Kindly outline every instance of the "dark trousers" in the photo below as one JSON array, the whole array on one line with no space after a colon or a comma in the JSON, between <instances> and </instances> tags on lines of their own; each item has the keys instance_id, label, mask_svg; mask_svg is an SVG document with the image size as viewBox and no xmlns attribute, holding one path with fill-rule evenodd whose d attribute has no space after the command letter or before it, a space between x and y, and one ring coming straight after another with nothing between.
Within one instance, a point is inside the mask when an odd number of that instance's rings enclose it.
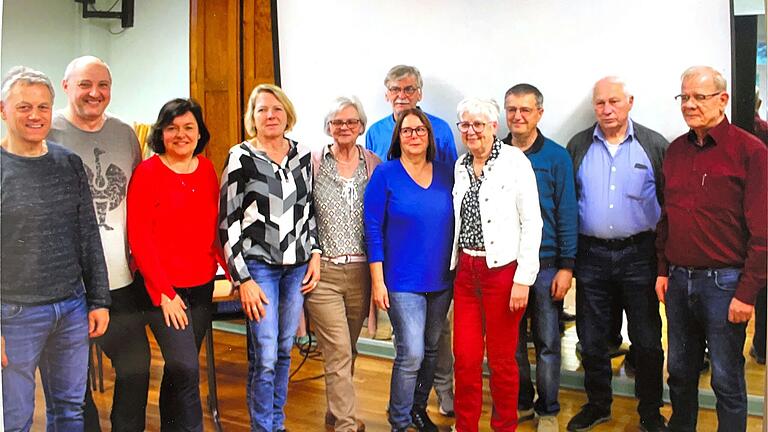
<instances>
[{"instance_id":1,"label":"dark trousers","mask_svg":"<svg viewBox=\"0 0 768 432\"><path fill-rule=\"evenodd\" d=\"M766 298L766 288L763 288L758 295L755 305L755 326L752 344L758 356L765 359L766 353L766 315L767 311Z\"/></svg>"},{"instance_id":2,"label":"dark trousers","mask_svg":"<svg viewBox=\"0 0 768 432\"><path fill-rule=\"evenodd\" d=\"M146 296L143 281L139 275L133 283L123 288L111 291L110 321L106 333L95 341L110 359L115 372L115 385L110 418L113 432L139 432L145 430L146 408L150 374L150 364L151 356L145 328L146 324L142 300ZM89 385L86 391L85 400L85 430L89 432L100 432L98 411L94 403Z\"/></svg>"},{"instance_id":3,"label":"dark trousers","mask_svg":"<svg viewBox=\"0 0 768 432\"><path fill-rule=\"evenodd\" d=\"M590 405L603 412L608 413L612 402L612 372L608 349L613 312L618 301L627 314L629 338L636 356L636 392L639 400L638 411L642 419L658 416L662 403L662 380L663 352L661 346L661 323L658 300L655 294L656 264L654 243L655 235L649 234L636 237L636 241L621 243L607 242L580 236L576 267L577 290L576 295L577 317L576 321L577 333L582 346L582 362L585 373L585 387Z\"/></svg>"},{"instance_id":4,"label":"dark trousers","mask_svg":"<svg viewBox=\"0 0 768 432\"><path fill-rule=\"evenodd\" d=\"M201 399L199 389L199 351L206 332L210 325L212 309L212 297L214 282L213 281L197 287L176 289L176 293L181 297L187 307L186 312L188 324L185 329L179 330L165 324L164 316L160 307L154 307L147 312L148 322L160 348L165 362L163 376L160 389L159 404L161 420L161 431L203 431Z\"/></svg>"}]
</instances>

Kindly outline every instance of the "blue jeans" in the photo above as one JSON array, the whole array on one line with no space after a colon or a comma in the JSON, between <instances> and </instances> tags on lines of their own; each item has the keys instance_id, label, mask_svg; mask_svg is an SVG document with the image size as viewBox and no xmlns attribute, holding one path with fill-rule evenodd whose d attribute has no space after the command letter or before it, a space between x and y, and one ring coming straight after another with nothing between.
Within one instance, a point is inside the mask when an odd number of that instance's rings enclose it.
<instances>
[{"instance_id":1,"label":"blue jeans","mask_svg":"<svg viewBox=\"0 0 768 432\"><path fill-rule=\"evenodd\" d=\"M663 353L661 345L661 320L658 300L654 290L657 271L655 254L654 235L643 235L627 244L609 242L580 236L575 270L577 279L576 294L577 317L576 321L577 333L582 346L582 363L585 373L585 388L590 405L602 413L610 413L612 398L612 373L608 347L612 318L612 308L619 304L625 309L628 322L628 333L636 359L636 393L639 400L637 411L642 419L658 417L662 401L663 379Z\"/></svg>"},{"instance_id":2,"label":"blue jeans","mask_svg":"<svg viewBox=\"0 0 768 432\"><path fill-rule=\"evenodd\" d=\"M165 324L164 316L160 307L152 307L146 314L147 320L160 348L164 361L163 375L160 388L159 403L161 422L161 431L186 432L203 431L203 418L199 385L199 354L202 343L211 321L214 281L195 287L174 289L187 307L185 312L189 323L182 331Z\"/></svg>"},{"instance_id":3,"label":"blue jeans","mask_svg":"<svg viewBox=\"0 0 768 432\"><path fill-rule=\"evenodd\" d=\"M389 421L393 428L406 428L411 422L410 410L415 406L423 407L427 405L429 393L433 385L440 336L452 298L453 290L447 289L441 291L425 293L397 292L389 291L390 308L388 312L394 333L396 354L391 378L389 410Z\"/></svg>"},{"instance_id":4,"label":"blue jeans","mask_svg":"<svg viewBox=\"0 0 768 432\"><path fill-rule=\"evenodd\" d=\"M746 431L747 405L743 350L746 336L746 323L735 324L728 321L728 310L741 274L741 269L729 268L710 270L689 270L681 267L671 266L668 289L665 299L668 327L668 382L673 411L669 424L670 429L677 431L695 431L698 412L698 391L699 373L704 354L704 339L709 350L712 371L711 384L717 399L718 431Z\"/></svg>"},{"instance_id":5,"label":"blue jeans","mask_svg":"<svg viewBox=\"0 0 768 432\"><path fill-rule=\"evenodd\" d=\"M551 284L558 269L554 267L540 269L536 280L530 290L526 314L531 317L532 336L536 351L536 387L538 391L538 398L534 406L534 390L531 379L530 366L528 355L526 335L527 319L521 319L518 343L516 355L519 371L520 383L518 405L519 409L527 409L534 408L539 415L556 415L560 409L558 398L560 380L561 348L559 329L559 309L557 302L553 301L551 294Z\"/></svg>"},{"instance_id":6,"label":"blue jeans","mask_svg":"<svg viewBox=\"0 0 768 432\"><path fill-rule=\"evenodd\" d=\"M2 335L5 340L8 365L2 369L3 415L5 431L28 431L32 426L35 396L35 370L39 367L46 398L46 403L49 407L48 429L59 431L82 431L84 427L83 418L84 393L86 389L89 339L88 334L88 313L84 290L80 294L58 302L42 305L1 304Z\"/></svg>"},{"instance_id":7,"label":"blue jeans","mask_svg":"<svg viewBox=\"0 0 768 432\"><path fill-rule=\"evenodd\" d=\"M266 315L259 321L247 320L248 373L247 390L247 400L251 421L251 431L270 432L283 428L285 419L284 408L286 402L290 368L291 353L294 338L303 309L303 296L300 290L302 280L306 273L307 265L273 265L254 260L248 260L247 265L252 279L258 284L269 300L269 304L265 305Z\"/></svg>"}]
</instances>

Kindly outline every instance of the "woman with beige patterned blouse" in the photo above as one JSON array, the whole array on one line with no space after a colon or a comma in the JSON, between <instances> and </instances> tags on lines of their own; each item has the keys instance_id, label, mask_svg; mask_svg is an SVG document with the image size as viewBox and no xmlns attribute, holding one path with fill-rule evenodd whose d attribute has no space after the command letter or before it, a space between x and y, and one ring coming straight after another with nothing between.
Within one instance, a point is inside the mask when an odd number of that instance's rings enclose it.
<instances>
[{"instance_id":1,"label":"woman with beige patterned blouse","mask_svg":"<svg viewBox=\"0 0 768 432\"><path fill-rule=\"evenodd\" d=\"M356 400L352 377L354 362L357 353L356 346L364 318L367 314L370 300L370 277L363 236L363 195L371 173L380 162L377 156L356 143L357 138L364 133L367 119L361 104L355 96L337 98L325 118L325 132L333 138L333 143L313 153L314 191L314 203L322 252L321 263L321 278L317 287L304 299L311 322L324 358L327 404L325 421L327 430L353 432L365 430L365 424L356 417Z\"/></svg>"}]
</instances>

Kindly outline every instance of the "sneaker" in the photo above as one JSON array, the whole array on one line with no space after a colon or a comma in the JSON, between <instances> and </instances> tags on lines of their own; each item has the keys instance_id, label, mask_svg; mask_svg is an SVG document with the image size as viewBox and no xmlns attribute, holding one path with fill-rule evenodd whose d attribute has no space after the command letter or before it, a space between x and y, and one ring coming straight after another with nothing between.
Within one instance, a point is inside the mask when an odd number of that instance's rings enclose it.
<instances>
[{"instance_id":1,"label":"sneaker","mask_svg":"<svg viewBox=\"0 0 768 432\"><path fill-rule=\"evenodd\" d=\"M538 419L537 432L559 432L559 427L558 420L556 416L540 416Z\"/></svg>"},{"instance_id":2,"label":"sneaker","mask_svg":"<svg viewBox=\"0 0 768 432\"><path fill-rule=\"evenodd\" d=\"M445 408L441 405L438 408L438 412L443 416L453 418L455 417L455 411L451 409L450 410Z\"/></svg>"},{"instance_id":3,"label":"sneaker","mask_svg":"<svg viewBox=\"0 0 768 432\"><path fill-rule=\"evenodd\" d=\"M420 432L438 432L438 428L431 420L428 415L425 407L414 406L411 411L411 417L413 426Z\"/></svg>"},{"instance_id":4,"label":"sneaker","mask_svg":"<svg viewBox=\"0 0 768 432\"><path fill-rule=\"evenodd\" d=\"M527 421L534 419L535 415L535 413L534 408L531 408L527 409L517 409L518 424Z\"/></svg>"},{"instance_id":5,"label":"sneaker","mask_svg":"<svg viewBox=\"0 0 768 432\"><path fill-rule=\"evenodd\" d=\"M766 360L765 356L760 357L757 352L754 346L754 345L750 348L749 354L756 362L757 363L761 365L765 365L766 364Z\"/></svg>"},{"instance_id":6,"label":"sneaker","mask_svg":"<svg viewBox=\"0 0 768 432\"><path fill-rule=\"evenodd\" d=\"M597 425L611 420L610 411L602 411L588 404L582 407L581 411L574 416L569 422L567 426L567 430L573 432L581 432L588 431Z\"/></svg>"},{"instance_id":7,"label":"sneaker","mask_svg":"<svg viewBox=\"0 0 768 432\"><path fill-rule=\"evenodd\" d=\"M644 432L664 432L669 431L668 426L667 428L666 419L660 414L651 418L641 419L640 426L640 430Z\"/></svg>"}]
</instances>

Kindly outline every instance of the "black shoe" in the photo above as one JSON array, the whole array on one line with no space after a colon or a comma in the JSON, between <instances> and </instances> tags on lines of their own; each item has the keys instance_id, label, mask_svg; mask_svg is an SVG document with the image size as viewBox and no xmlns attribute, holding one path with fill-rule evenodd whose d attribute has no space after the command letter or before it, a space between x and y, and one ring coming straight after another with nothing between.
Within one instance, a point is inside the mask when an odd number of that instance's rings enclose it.
<instances>
[{"instance_id":1,"label":"black shoe","mask_svg":"<svg viewBox=\"0 0 768 432\"><path fill-rule=\"evenodd\" d=\"M645 419L641 419L640 426L640 430L644 432L662 432L669 431L669 428L667 427L666 420L662 415L657 415L657 416Z\"/></svg>"},{"instance_id":2,"label":"black shoe","mask_svg":"<svg viewBox=\"0 0 768 432\"><path fill-rule=\"evenodd\" d=\"M576 315L575 314L571 314L567 312L563 311L561 311L559 315L559 320L562 322L570 322L575 321L576 317Z\"/></svg>"},{"instance_id":3,"label":"black shoe","mask_svg":"<svg viewBox=\"0 0 768 432\"><path fill-rule=\"evenodd\" d=\"M567 430L573 432L581 432L588 431L597 425L611 420L610 411L605 411L599 410L588 404L582 407L581 411L574 416L569 422L567 426Z\"/></svg>"},{"instance_id":4,"label":"black shoe","mask_svg":"<svg viewBox=\"0 0 768 432\"><path fill-rule=\"evenodd\" d=\"M410 413L412 421L413 426L420 432L438 432L437 426L432 422L427 413L425 407L414 406Z\"/></svg>"},{"instance_id":5,"label":"black shoe","mask_svg":"<svg viewBox=\"0 0 768 432\"><path fill-rule=\"evenodd\" d=\"M761 365L765 365L766 364L766 360L765 356L759 356L754 346L752 346L749 352L749 354L756 362L757 363Z\"/></svg>"}]
</instances>

